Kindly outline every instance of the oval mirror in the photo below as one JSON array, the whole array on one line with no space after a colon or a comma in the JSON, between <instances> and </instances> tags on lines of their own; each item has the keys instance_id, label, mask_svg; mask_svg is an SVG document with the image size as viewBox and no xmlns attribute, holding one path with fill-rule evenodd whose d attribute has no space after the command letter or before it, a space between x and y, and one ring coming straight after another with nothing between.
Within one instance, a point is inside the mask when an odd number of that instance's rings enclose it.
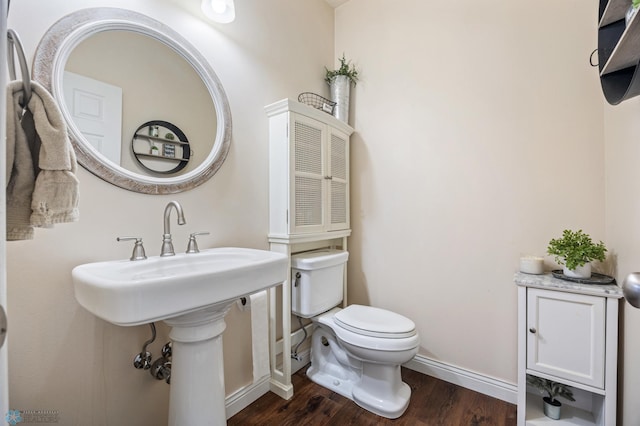
<instances>
[{"instance_id":1,"label":"oval mirror","mask_svg":"<svg viewBox=\"0 0 640 426\"><path fill-rule=\"evenodd\" d=\"M150 194L166 194L184 191L204 183L219 169L229 150L231 135L231 116L227 97L219 80L206 59L188 42L169 27L142 14L118 8L91 8L75 12L62 18L45 33L36 50L32 77L50 91L59 104L80 164L101 179L128 190ZM130 148L131 138L140 124L156 120L171 122L188 134L191 149L189 164L173 173L156 173L141 165Z\"/></svg>"}]
</instances>

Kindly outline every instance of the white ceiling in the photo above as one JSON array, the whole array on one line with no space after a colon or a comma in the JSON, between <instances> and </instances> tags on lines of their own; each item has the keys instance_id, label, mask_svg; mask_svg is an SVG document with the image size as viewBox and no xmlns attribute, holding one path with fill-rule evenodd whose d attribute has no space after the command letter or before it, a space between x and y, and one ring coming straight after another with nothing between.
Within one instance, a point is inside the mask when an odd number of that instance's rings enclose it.
<instances>
[{"instance_id":1,"label":"white ceiling","mask_svg":"<svg viewBox=\"0 0 640 426\"><path fill-rule=\"evenodd\" d=\"M335 8L345 3L350 0L324 0L328 3L333 7Z\"/></svg>"}]
</instances>

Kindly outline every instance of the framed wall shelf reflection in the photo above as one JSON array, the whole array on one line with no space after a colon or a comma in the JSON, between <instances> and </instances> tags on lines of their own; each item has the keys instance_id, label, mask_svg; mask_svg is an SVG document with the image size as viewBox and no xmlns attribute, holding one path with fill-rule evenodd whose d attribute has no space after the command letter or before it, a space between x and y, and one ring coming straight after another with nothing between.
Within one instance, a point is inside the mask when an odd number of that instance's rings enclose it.
<instances>
[{"instance_id":1,"label":"framed wall shelf reflection","mask_svg":"<svg viewBox=\"0 0 640 426\"><path fill-rule=\"evenodd\" d=\"M610 104L615 105L640 94L640 77L638 71L638 64L640 60L640 18L637 12L626 24L625 15L631 4L629 0L600 0L599 4L598 54L598 64L602 88L606 99Z\"/></svg>"},{"instance_id":2,"label":"framed wall shelf reflection","mask_svg":"<svg viewBox=\"0 0 640 426\"><path fill-rule=\"evenodd\" d=\"M151 172L161 174L173 174L185 168L191 157L192 153L189 142L185 134L176 126L166 121L154 120L145 123L138 127L133 136L131 145L132 153L140 165L145 169Z\"/></svg>"}]
</instances>

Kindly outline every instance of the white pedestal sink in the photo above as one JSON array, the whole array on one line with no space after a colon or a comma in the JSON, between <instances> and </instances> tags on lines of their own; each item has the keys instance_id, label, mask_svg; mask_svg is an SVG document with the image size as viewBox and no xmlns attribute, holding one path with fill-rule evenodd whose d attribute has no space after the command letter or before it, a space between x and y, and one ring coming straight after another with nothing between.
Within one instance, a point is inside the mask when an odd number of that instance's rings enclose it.
<instances>
[{"instance_id":1,"label":"white pedestal sink","mask_svg":"<svg viewBox=\"0 0 640 426\"><path fill-rule=\"evenodd\" d=\"M172 426L185 425L226 425L224 375L222 333L226 327L224 318L231 304L204 309L196 312L165 320L172 328L169 336L172 341L172 363L169 418L168 424Z\"/></svg>"},{"instance_id":2,"label":"white pedestal sink","mask_svg":"<svg viewBox=\"0 0 640 426\"><path fill-rule=\"evenodd\" d=\"M242 248L214 248L191 254L180 254L169 257L153 257L140 261L121 260L80 265L72 270L76 298L81 305L95 315L114 324L125 326L137 325L163 320L172 327L170 334L173 344L169 418L169 426L226 425L222 333L226 327L224 317L232 304L239 298L282 283L287 277L287 256L274 252Z\"/></svg>"}]
</instances>

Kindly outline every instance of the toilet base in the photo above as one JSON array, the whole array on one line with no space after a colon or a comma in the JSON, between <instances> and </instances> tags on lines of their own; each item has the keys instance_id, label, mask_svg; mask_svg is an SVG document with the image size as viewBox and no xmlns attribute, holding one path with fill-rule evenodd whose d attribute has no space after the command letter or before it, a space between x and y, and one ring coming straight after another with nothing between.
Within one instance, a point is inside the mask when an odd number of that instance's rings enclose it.
<instances>
[{"instance_id":1,"label":"toilet base","mask_svg":"<svg viewBox=\"0 0 640 426\"><path fill-rule=\"evenodd\" d=\"M399 418L406 410L409 404L411 393L410 387L400 379L400 384L386 383L382 386L375 387L377 380L372 380L371 377L364 376L359 380L351 380L348 378L339 378L318 369L312 364L308 369L306 373L308 377L315 383L339 394L344 397L354 401L358 405L366 410L383 417L391 419Z\"/></svg>"},{"instance_id":2,"label":"toilet base","mask_svg":"<svg viewBox=\"0 0 640 426\"><path fill-rule=\"evenodd\" d=\"M391 400L386 400L384 406L380 406L375 398L372 398L364 393L354 391L353 396L353 401L355 402L361 407L373 413L386 418L393 419L399 418L405 412L408 407L411 391L410 387L406 383L402 383L402 388L396 396Z\"/></svg>"},{"instance_id":3,"label":"toilet base","mask_svg":"<svg viewBox=\"0 0 640 426\"><path fill-rule=\"evenodd\" d=\"M321 325L314 332L312 337L311 364L306 373L312 381L353 401L361 407L377 415L392 419L400 417L406 410L410 401L411 389L407 384L402 381L400 364L381 364L362 361L350 356L338 342L332 332Z\"/></svg>"},{"instance_id":4,"label":"toilet base","mask_svg":"<svg viewBox=\"0 0 640 426\"><path fill-rule=\"evenodd\" d=\"M409 404L411 393L411 389L406 383L402 382L401 373L401 367L398 365L390 365L372 364L364 362L363 365L363 374L361 380L355 384L352 390L352 399L361 407L369 411L386 418L395 419L401 416L406 410Z\"/></svg>"},{"instance_id":5,"label":"toilet base","mask_svg":"<svg viewBox=\"0 0 640 426\"><path fill-rule=\"evenodd\" d=\"M362 366L360 361L350 358L346 352L340 346L332 332L323 326L319 326L312 334L311 365L307 370L306 374L312 381L341 395L352 400L352 391L354 384L360 380Z\"/></svg>"},{"instance_id":6,"label":"toilet base","mask_svg":"<svg viewBox=\"0 0 640 426\"><path fill-rule=\"evenodd\" d=\"M337 393L346 398L353 400L352 394L354 385L354 381L347 379L336 377L314 368L313 363L307 370L306 374L313 382Z\"/></svg>"}]
</instances>

